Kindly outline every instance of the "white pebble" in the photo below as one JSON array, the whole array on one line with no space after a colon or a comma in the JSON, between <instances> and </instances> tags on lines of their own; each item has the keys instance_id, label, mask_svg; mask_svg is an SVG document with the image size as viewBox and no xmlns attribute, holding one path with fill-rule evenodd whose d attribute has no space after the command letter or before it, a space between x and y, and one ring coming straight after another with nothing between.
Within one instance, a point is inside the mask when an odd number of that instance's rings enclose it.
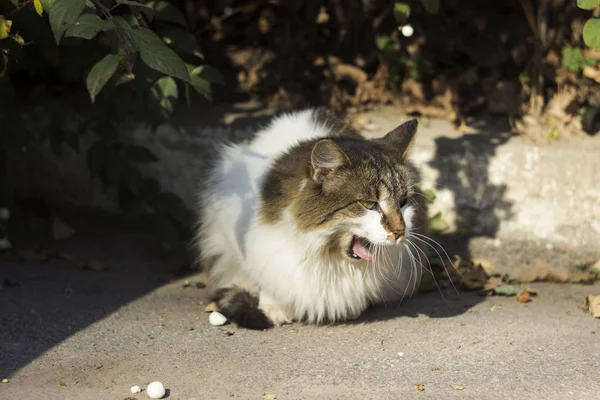
<instances>
[{"instance_id":1,"label":"white pebble","mask_svg":"<svg viewBox=\"0 0 600 400\"><path fill-rule=\"evenodd\" d=\"M227 322L227 318L224 315L220 313L215 311L216 312L212 312L209 316L209 321L211 325L218 326L223 325Z\"/></svg>"},{"instance_id":2,"label":"white pebble","mask_svg":"<svg viewBox=\"0 0 600 400\"><path fill-rule=\"evenodd\" d=\"M134 385L136 386L132 386L130 390L132 394L133 393L139 393L143 390L139 387L141 386Z\"/></svg>"},{"instance_id":3,"label":"white pebble","mask_svg":"<svg viewBox=\"0 0 600 400\"><path fill-rule=\"evenodd\" d=\"M10 217L10 210L7 208L1 208L0 211L0 220L8 220Z\"/></svg>"},{"instance_id":4,"label":"white pebble","mask_svg":"<svg viewBox=\"0 0 600 400\"><path fill-rule=\"evenodd\" d=\"M398 352L398 354L397 352L398 356L403 357L404 356L404 352Z\"/></svg>"},{"instance_id":5,"label":"white pebble","mask_svg":"<svg viewBox=\"0 0 600 400\"><path fill-rule=\"evenodd\" d=\"M406 25L402 27L401 31L402 35L406 37L410 37L412 36L414 32L414 28L410 25Z\"/></svg>"},{"instance_id":6,"label":"white pebble","mask_svg":"<svg viewBox=\"0 0 600 400\"><path fill-rule=\"evenodd\" d=\"M166 393L166 391L162 383L160 382L153 382L148 385L148 386L146 390L147 395L151 398L158 399L162 398Z\"/></svg>"}]
</instances>

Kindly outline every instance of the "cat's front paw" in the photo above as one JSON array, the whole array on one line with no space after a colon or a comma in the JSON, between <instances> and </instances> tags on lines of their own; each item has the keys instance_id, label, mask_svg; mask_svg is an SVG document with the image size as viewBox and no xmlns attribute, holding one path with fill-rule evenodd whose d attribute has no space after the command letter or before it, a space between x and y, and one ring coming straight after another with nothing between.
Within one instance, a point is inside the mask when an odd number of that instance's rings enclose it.
<instances>
[{"instance_id":1,"label":"cat's front paw","mask_svg":"<svg viewBox=\"0 0 600 400\"><path fill-rule=\"evenodd\" d=\"M262 305L259 307L263 312L271 321L275 325L279 326L287 324L293 324L293 318L288 314L284 308L278 305Z\"/></svg>"}]
</instances>

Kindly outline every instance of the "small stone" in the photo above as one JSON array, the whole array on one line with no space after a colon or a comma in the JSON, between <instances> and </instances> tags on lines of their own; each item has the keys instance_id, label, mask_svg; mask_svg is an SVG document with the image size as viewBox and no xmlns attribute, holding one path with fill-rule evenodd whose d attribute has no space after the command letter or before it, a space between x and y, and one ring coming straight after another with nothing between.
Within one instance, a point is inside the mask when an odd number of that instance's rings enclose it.
<instances>
[{"instance_id":1,"label":"small stone","mask_svg":"<svg viewBox=\"0 0 600 400\"><path fill-rule=\"evenodd\" d=\"M166 393L164 386L161 382L153 382L148 385L148 386L146 390L147 395L151 398L155 399L159 399L163 397Z\"/></svg>"},{"instance_id":2,"label":"small stone","mask_svg":"<svg viewBox=\"0 0 600 400\"><path fill-rule=\"evenodd\" d=\"M398 356L402 357L405 355L403 354L405 353L401 352L396 353L398 354Z\"/></svg>"},{"instance_id":3,"label":"small stone","mask_svg":"<svg viewBox=\"0 0 600 400\"><path fill-rule=\"evenodd\" d=\"M135 385L130 388L131 393L139 393L143 390L140 387L140 386Z\"/></svg>"},{"instance_id":4,"label":"small stone","mask_svg":"<svg viewBox=\"0 0 600 400\"><path fill-rule=\"evenodd\" d=\"M212 312L209 316L209 321L211 325L215 326L219 326L223 325L227 322L227 318L222 314L216 311Z\"/></svg>"}]
</instances>

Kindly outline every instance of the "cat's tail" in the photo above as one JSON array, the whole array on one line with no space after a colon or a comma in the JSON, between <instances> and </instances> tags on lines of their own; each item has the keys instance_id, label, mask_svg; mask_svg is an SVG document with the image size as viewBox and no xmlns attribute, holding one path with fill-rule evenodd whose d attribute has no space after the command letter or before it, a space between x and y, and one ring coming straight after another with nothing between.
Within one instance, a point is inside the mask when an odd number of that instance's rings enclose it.
<instances>
[{"instance_id":1,"label":"cat's tail","mask_svg":"<svg viewBox=\"0 0 600 400\"><path fill-rule=\"evenodd\" d=\"M257 297L245 290L235 286L218 289L214 294L211 299L216 305L220 312L231 321L235 322L238 326L255 330L260 330L272 328L273 324L269 318L258 308L259 301Z\"/></svg>"}]
</instances>

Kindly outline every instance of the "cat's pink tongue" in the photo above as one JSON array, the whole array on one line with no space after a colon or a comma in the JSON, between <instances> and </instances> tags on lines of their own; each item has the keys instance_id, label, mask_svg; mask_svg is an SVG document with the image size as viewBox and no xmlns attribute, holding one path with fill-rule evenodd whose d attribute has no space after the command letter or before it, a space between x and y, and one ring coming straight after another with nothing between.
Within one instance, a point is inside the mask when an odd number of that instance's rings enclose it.
<instances>
[{"instance_id":1,"label":"cat's pink tongue","mask_svg":"<svg viewBox=\"0 0 600 400\"><path fill-rule=\"evenodd\" d=\"M354 238L352 248L355 254L362 259L367 260L373 260L374 256L369 249L365 246L364 242L357 238Z\"/></svg>"}]
</instances>

